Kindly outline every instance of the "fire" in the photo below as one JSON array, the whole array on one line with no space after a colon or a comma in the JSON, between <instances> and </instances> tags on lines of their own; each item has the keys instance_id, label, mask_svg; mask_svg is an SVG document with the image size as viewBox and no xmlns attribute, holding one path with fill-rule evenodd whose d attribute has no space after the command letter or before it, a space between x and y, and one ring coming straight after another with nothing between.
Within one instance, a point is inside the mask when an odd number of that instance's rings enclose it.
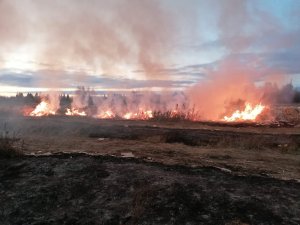
<instances>
[{"instance_id":1,"label":"fire","mask_svg":"<svg viewBox=\"0 0 300 225\"><path fill-rule=\"evenodd\" d=\"M77 109L72 108L72 109L67 108L67 113L66 111L65 115L70 116L87 116L87 113L85 111Z\"/></svg>"},{"instance_id":2,"label":"fire","mask_svg":"<svg viewBox=\"0 0 300 225\"><path fill-rule=\"evenodd\" d=\"M153 112L150 110L147 111L146 110L143 114L146 119L153 118Z\"/></svg>"},{"instance_id":3,"label":"fire","mask_svg":"<svg viewBox=\"0 0 300 225\"><path fill-rule=\"evenodd\" d=\"M134 119L145 120L153 118L153 112L150 110L145 111L141 110L138 113L128 112L121 117L124 119L130 120Z\"/></svg>"},{"instance_id":4,"label":"fire","mask_svg":"<svg viewBox=\"0 0 300 225\"><path fill-rule=\"evenodd\" d=\"M102 119L106 119L121 118L127 120L131 120L135 119L142 120L146 120L152 118L153 118L153 113L150 109L145 111L140 109L138 112L127 112L121 115L113 112L112 110L108 110L101 112L96 115L93 116L96 118ZM38 105L37 105L35 109L30 113L25 114L34 117L39 117L51 115L57 115L56 111L52 110L51 109L51 104L45 101L43 101ZM80 116L85 117L83 116L88 116L87 112L83 109L71 108L67 108L65 114L63 115L70 116Z\"/></svg>"},{"instance_id":5,"label":"fire","mask_svg":"<svg viewBox=\"0 0 300 225\"><path fill-rule=\"evenodd\" d=\"M129 112L127 113L123 116L125 120L126 119L129 120L138 115L136 114L138 113L133 113Z\"/></svg>"},{"instance_id":6,"label":"fire","mask_svg":"<svg viewBox=\"0 0 300 225\"><path fill-rule=\"evenodd\" d=\"M245 107L244 111L237 110L229 117L225 116L224 119L224 121L228 122L243 121L255 121L257 117L257 116L261 114L265 108L265 106L261 104L258 104L253 107L249 102L245 103Z\"/></svg>"},{"instance_id":7,"label":"fire","mask_svg":"<svg viewBox=\"0 0 300 225\"><path fill-rule=\"evenodd\" d=\"M153 112L150 110L145 111L141 110L138 112L127 112L123 114L116 114L112 111L111 110L107 110L107 111L102 112L97 115L96 118L103 119L121 118L127 120L132 120L136 119L141 120L146 120L152 118L153 118Z\"/></svg>"},{"instance_id":8,"label":"fire","mask_svg":"<svg viewBox=\"0 0 300 225\"><path fill-rule=\"evenodd\" d=\"M154 111L148 109L140 108L133 111L129 111L119 112L109 107L101 111L101 110L94 114L91 114L92 111L87 107L79 108L73 107L67 108L65 113L62 113L63 110L58 110L51 102L47 100L43 100L33 111L25 114L26 115L34 117L40 117L44 116L53 115L77 116L87 117L88 116L101 119L113 119L115 118L127 120L147 120L152 119L155 115ZM246 101L244 110L237 110L230 116L226 116L221 120L226 122L245 121L255 121L258 115L260 115L263 111L267 107L261 104L253 105ZM186 114L181 114L180 110L175 109L166 114L170 118L175 118Z\"/></svg>"},{"instance_id":9,"label":"fire","mask_svg":"<svg viewBox=\"0 0 300 225\"><path fill-rule=\"evenodd\" d=\"M37 105L35 109L28 115L32 116L39 117L43 116L54 115L57 113L51 109L51 105L45 101L43 101L38 105Z\"/></svg>"},{"instance_id":10,"label":"fire","mask_svg":"<svg viewBox=\"0 0 300 225\"><path fill-rule=\"evenodd\" d=\"M111 110L107 110L107 111L102 112L96 116L96 118L103 119L108 119L115 118L116 116Z\"/></svg>"}]
</instances>

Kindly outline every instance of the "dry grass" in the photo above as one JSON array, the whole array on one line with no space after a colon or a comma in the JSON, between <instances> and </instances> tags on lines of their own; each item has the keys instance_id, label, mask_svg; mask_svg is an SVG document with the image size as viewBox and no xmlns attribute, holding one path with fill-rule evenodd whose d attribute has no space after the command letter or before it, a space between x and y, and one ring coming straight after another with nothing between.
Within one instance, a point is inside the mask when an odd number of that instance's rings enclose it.
<instances>
[{"instance_id":1,"label":"dry grass","mask_svg":"<svg viewBox=\"0 0 300 225\"><path fill-rule=\"evenodd\" d=\"M196 113L192 110L193 111L184 112L180 112L168 111L164 112L160 111L154 111L153 114L153 118L150 120L155 121L194 121L196 117L197 118L198 118L198 114Z\"/></svg>"},{"instance_id":2,"label":"dry grass","mask_svg":"<svg viewBox=\"0 0 300 225\"><path fill-rule=\"evenodd\" d=\"M291 124L298 125L300 124L300 107L294 106L281 106L283 107L274 108L272 113L278 121L285 121Z\"/></svg>"},{"instance_id":3,"label":"dry grass","mask_svg":"<svg viewBox=\"0 0 300 225\"><path fill-rule=\"evenodd\" d=\"M133 199L133 203L131 211L131 217L127 224L130 225L135 225L139 224L139 221L143 214L145 214L147 210L147 206L148 208L151 201L151 200L155 194L155 192L158 190L155 187L150 185L145 184L140 187L137 188L134 194Z\"/></svg>"},{"instance_id":4,"label":"dry grass","mask_svg":"<svg viewBox=\"0 0 300 225\"><path fill-rule=\"evenodd\" d=\"M12 135L5 129L0 137L0 158L10 158L17 157L21 156L24 148L24 142L18 138L15 137L15 135Z\"/></svg>"},{"instance_id":5,"label":"dry grass","mask_svg":"<svg viewBox=\"0 0 300 225\"><path fill-rule=\"evenodd\" d=\"M14 146L15 142L18 142L18 140L16 140L8 138L0 138L0 158L11 158L19 156L23 155L22 154L22 153L19 149Z\"/></svg>"},{"instance_id":6,"label":"dry grass","mask_svg":"<svg viewBox=\"0 0 300 225\"><path fill-rule=\"evenodd\" d=\"M287 151L298 151L300 148L300 135L281 135L259 134L252 133L246 134L236 132L236 133L225 132L221 131L215 132L207 132L203 130L202 132L186 132L183 130L178 130L174 131L170 131L165 134L165 143L182 143L186 145L193 146L199 146L219 148L232 148L252 150L277 149Z\"/></svg>"}]
</instances>

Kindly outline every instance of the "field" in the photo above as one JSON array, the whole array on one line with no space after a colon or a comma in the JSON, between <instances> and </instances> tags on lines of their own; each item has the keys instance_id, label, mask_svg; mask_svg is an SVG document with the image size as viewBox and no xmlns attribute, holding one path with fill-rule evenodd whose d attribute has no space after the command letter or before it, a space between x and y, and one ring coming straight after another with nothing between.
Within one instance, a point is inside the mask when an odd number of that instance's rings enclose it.
<instances>
[{"instance_id":1,"label":"field","mask_svg":"<svg viewBox=\"0 0 300 225\"><path fill-rule=\"evenodd\" d=\"M3 123L3 128L22 140L22 151L25 155L8 159L4 158L0 159L0 202L0 220L1 224L300 224L300 126L257 125L244 123L228 124L205 122L171 121L144 121L102 120L74 117L58 117L30 118L4 114L0 118Z\"/></svg>"}]
</instances>

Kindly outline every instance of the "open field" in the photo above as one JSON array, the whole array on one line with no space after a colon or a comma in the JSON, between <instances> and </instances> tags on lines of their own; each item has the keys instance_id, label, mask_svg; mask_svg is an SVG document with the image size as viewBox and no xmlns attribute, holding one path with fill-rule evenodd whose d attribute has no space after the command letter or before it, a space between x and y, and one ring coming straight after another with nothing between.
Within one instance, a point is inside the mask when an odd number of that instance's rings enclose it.
<instances>
[{"instance_id":1,"label":"open field","mask_svg":"<svg viewBox=\"0 0 300 225\"><path fill-rule=\"evenodd\" d=\"M300 127L287 127L255 126L251 124L227 124L191 122L103 120L74 117L25 118L11 115L2 115L0 118L6 128L24 141L24 152L27 156L10 159L1 159L0 178L1 202L6 202L1 207L2 217L1 224L63 224L102 224L300 224L300 195Z\"/></svg>"}]
</instances>

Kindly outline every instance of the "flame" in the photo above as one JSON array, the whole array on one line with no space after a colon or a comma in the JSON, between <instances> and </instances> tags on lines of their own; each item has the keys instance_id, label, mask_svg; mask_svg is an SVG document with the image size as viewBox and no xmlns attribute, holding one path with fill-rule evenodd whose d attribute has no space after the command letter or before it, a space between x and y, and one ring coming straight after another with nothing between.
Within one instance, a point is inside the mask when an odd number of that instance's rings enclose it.
<instances>
[{"instance_id":1,"label":"flame","mask_svg":"<svg viewBox=\"0 0 300 225\"><path fill-rule=\"evenodd\" d=\"M96 118L103 119L109 119L114 118L117 116L110 110L106 110L108 111L101 112L100 114L96 115Z\"/></svg>"},{"instance_id":2,"label":"flame","mask_svg":"<svg viewBox=\"0 0 300 225\"><path fill-rule=\"evenodd\" d=\"M145 110L141 108L135 111L128 111L124 113L120 113L116 112L112 109L109 109L105 111L98 112L98 115L91 115L81 108L71 107L73 108L67 108L64 115L69 116L80 116L84 117L89 115L100 119L108 119L121 118L127 120L148 120L154 117L154 114L152 110ZM245 108L243 111L237 110L230 116L225 116L222 120L227 122L244 121L255 121L258 115L260 115L266 107L262 104L258 104L254 106L251 103L247 102L245 104ZM44 100L39 104L35 108L32 112L25 114L34 117L39 117L51 115L57 115L56 110L52 110L55 108L48 102ZM180 111L176 110L171 111L169 116L172 118L180 115Z\"/></svg>"},{"instance_id":3,"label":"flame","mask_svg":"<svg viewBox=\"0 0 300 225\"><path fill-rule=\"evenodd\" d=\"M78 109L71 108L73 109L71 109L67 108L67 113L66 111L65 115L70 116L87 116L87 113L85 111Z\"/></svg>"},{"instance_id":4,"label":"flame","mask_svg":"<svg viewBox=\"0 0 300 225\"><path fill-rule=\"evenodd\" d=\"M127 120L139 119L140 120L146 120L152 118L153 118L153 113L151 110L147 110L145 111L141 110L138 112L127 112L123 114L119 115L120 114L115 114L112 110L108 110L103 112L102 112L97 115L96 118L103 119L107 119L118 118L116 117L121 118Z\"/></svg>"},{"instance_id":5,"label":"flame","mask_svg":"<svg viewBox=\"0 0 300 225\"><path fill-rule=\"evenodd\" d=\"M151 110L147 110L145 111L140 109L138 112L127 112L121 115L113 112L112 110L108 110L101 112L93 117L96 117L94 118L104 119L123 118L121 119L131 120L135 119L142 120L146 120L152 118L153 118L153 111ZM35 109L30 113L25 114L34 117L39 117L51 115L56 115L56 112L53 110L51 110L51 104L45 101L43 101L38 105L37 105ZM87 112L82 109L72 108L67 108L65 114L67 116L80 116L85 117L83 116L88 116Z\"/></svg>"},{"instance_id":6,"label":"flame","mask_svg":"<svg viewBox=\"0 0 300 225\"><path fill-rule=\"evenodd\" d=\"M32 116L39 117L43 116L54 115L57 113L51 109L51 105L45 101L42 101L41 103L37 105L35 109L28 115Z\"/></svg>"},{"instance_id":7,"label":"flame","mask_svg":"<svg viewBox=\"0 0 300 225\"><path fill-rule=\"evenodd\" d=\"M145 120L153 118L153 112L150 110L143 111L145 110L141 110L137 113L130 113L132 112L127 113L122 117L125 119L136 119Z\"/></svg>"},{"instance_id":8,"label":"flame","mask_svg":"<svg viewBox=\"0 0 300 225\"><path fill-rule=\"evenodd\" d=\"M127 112L129 113L127 113L122 117L125 119L129 120L138 115L136 114L138 113Z\"/></svg>"},{"instance_id":9,"label":"flame","mask_svg":"<svg viewBox=\"0 0 300 225\"><path fill-rule=\"evenodd\" d=\"M153 112L150 110L145 111L141 110L137 113L129 112L125 113L122 117L124 119L130 120L134 119L145 120L153 118Z\"/></svg>"},{"instance_id":10,"label":"flame","mask_svg":"<svg viewBox=\"0 0 300 225\"><path fill-rule=\"evenodd\" d=\"M237 110L229 117L225 116L224 119L224 121L228 122L243 121L255 121L258 115L262 113L265 108L265 106L261 104L257 104L254 108L249 102L245 103L245 107L244 111Z\"/></svg>"}]
</instances>

